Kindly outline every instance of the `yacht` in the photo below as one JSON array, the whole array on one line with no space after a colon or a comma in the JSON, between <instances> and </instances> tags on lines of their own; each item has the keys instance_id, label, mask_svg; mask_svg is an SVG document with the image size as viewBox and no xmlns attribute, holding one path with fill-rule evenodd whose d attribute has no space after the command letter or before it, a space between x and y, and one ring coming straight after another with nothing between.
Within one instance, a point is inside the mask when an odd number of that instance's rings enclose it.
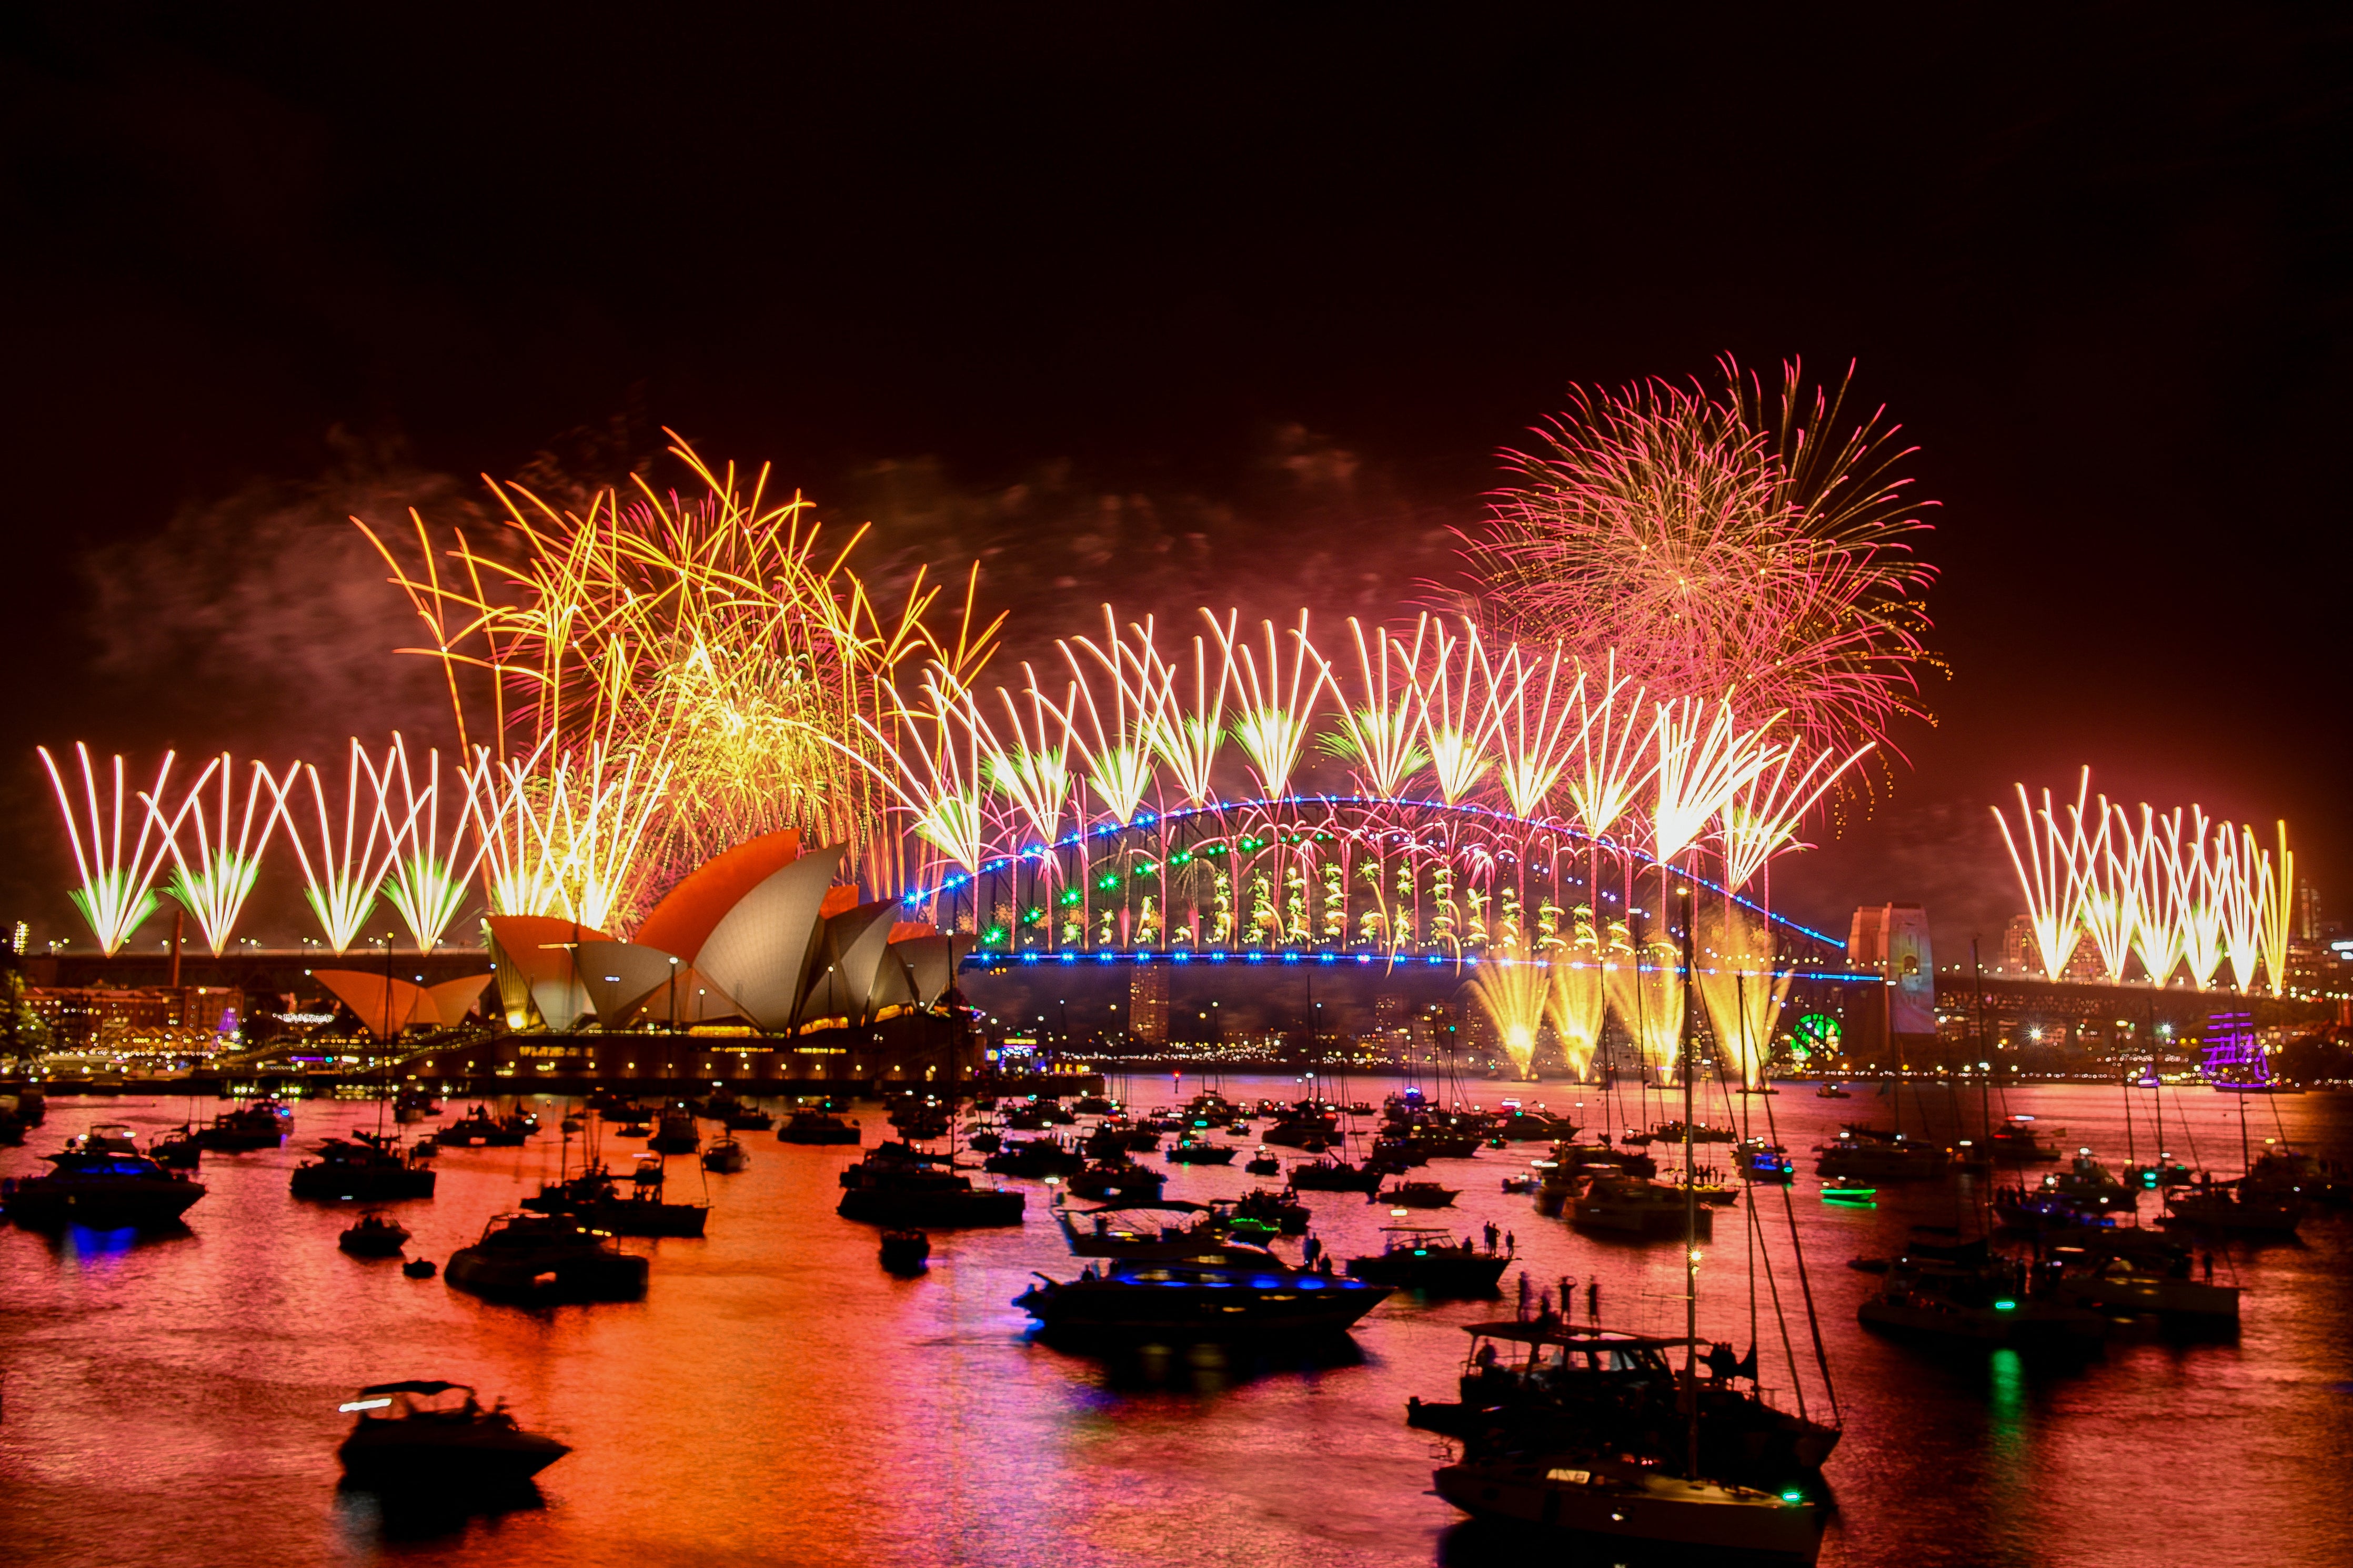
<instances>
[{"instance_id":1,"label":"yacht","mask_svg":"<svg viewBox=\"0 0 2353 1568\"><path fill-rule=\"evenodd\" d=\"M1392 1288L1288 1267L1268 1254L1261 1258L1232 1257L1220 1248L1215 1264L1187 1258L1122 1257L1087 1267L1075 1279L1056 1280L1046 1276L1012 1302L1029 1311L1046 1336L1167 1342L1207 1342L1327 1335L1345 1331L1392 1293Z\"/></svg>"},{"instance_id":2,"label":"yacht","mask_svg":"<svg viewBox=\"0 0 2353 1568\"><path fill-rule=\"evenodd\" d=\"M839 1182L844 1191L836 1211L843 1217L901 1228L942 1228L1022 1224L1027 1199L1021 1192L976 1187L950 1155L927 1153L893 1141L869 1151L861 1161L840 1173Z\"/></svg>"},{"instance_id":3,"label":"yacht","mask_svg":"<svg viewBox=\"0 0 2353 1568\"><path fill-rule=\"evenodd\" d=\"M1903 1132L1891 1133L1867 1127L1849 1125L1829 1144L1817 1146L1817 1174L1825 1177L1852 1177L1873 1182L1890 1183L1943 1177L1950 1167L1947 1151L1909 1141Z\"/></svg>"},{"instance_id":4,"label":"yacht","mask_svg":"<svg viewBox=\"0 0 2353 1568\"><path fill-rule=\"evenodd\" d=\"M1533 1458L1501 1455L1444 1466L1432 1476L1438 1495L1473 1517L1655 1544L1741 1552L1811 1563L1819 1557L1822 1510L1796 1490L1778 1494L1677 1476L1668 1471L1596 1455L1554 1455Z\"/></svg>"},{"instance_id":5,"label":"yacht","mask_svg":"<svg viewBox=\"0 0 2353 1568\"><path fill-rule=\"evenodd\" d=\"M636 1300L645 1293L649 1267L645 1258L619 1253L610 1233L590 1228L570 1215L510 1214L492 1218L478 1242L451 1255L444 1272L449 1286L491 1300L533 1304Z\"/></svg>"},{"instance_id":6,"label":"yacht","mask_svg":"<svg viewBox=\"0 0 2353 1568\"><path fill-rule=\"evenodd\" d=\"M1576 1229L1635 1236L1649 1238L1683 1236L1687 1208L1682 1187L1632 1176L1599 1174L1567 1204L1569 1223ZM1692 1216L1698 1240L1712 1240L1713 1209L1700 1203Z\"/></svg>"},{"instance_id":7,"label":"yacht","mask_svg":"<svg viewBox=\"0 0 2353 1568\"><path fill-rule=\"evenodd\" d=\"M522 1430L501 1404L488 1412L480 1407L470 1386L436 1380L416 1380L369 1385L338 1409L358 1417L337 1451L349 1483L364 1488L414 1487L439 1492L512 1486L523 1483L572 1450L558 1440ZM432 1404L453 1393L465 1396L459 1404Z\"/></svg>"},{"instance_id":8,"label":"yacht","mask_svg":"<svg viewBox=\"0 0 2353 1568\"><path fill-rule=\"evenodd\" d=\"M206 1195L206 1187L190 1177L167 1169L148 1156L103 1149L69 1149L45 1157L53 1168L47 1173L0 1182L0 1205L16 1225L37 1229L82 1226L93 1228L162 1227L177 1224L186 1210Z\"/></svg>"},{"instance_id":9,"label":"yacht","mask_svg":"<svg viewBox=\"0 0 2353 1568\"><path fill-rule=\"evenodd\" d=\"M354 1131L350 1139L327 1139L319 1145L319 1160L303 1162L292 1173L290 1189L296 1197L347 1201L375 1202L433 1196L438 1174L424 1163L423 1148L403 1152L397 1137Z\"/></svg>"},{"instance_id":10,"label":"yacht","mask_svg":"<svg viewBox=\"0 0 2353 1568\"><path fill-rule=\"evenodd\" d=\"M1406 1208L1429 1208L1451 1207L1461 1190L1448 1188L1435 1181L1402 1181L1367 1194L1367 1203L1385 1203Z\"/></svg>"},{"instance_id":11,"label":"yacht","mask_svg":"<svg viewBox=\"0 0 2353 1568\"><path fill-rule=\"evenodd\" d=\"M218 1114L210 1126L197 1130L193 1137L204 1150L218 1152L242 1152L282 1147L291 1127L291 1110L272 1099Z\"/></svg>"},{"instance_id":12,"label":"yacht","mask_svg":"<svg viewBox=\"0 0 2353 1568\"><path fill-rule=\"evenodd\" d=\"M1889 1263L1881 1289L1860 1303L1856 1317L1864 1326L1893 1335L1945 1342L2023 1349L2087 1349L2096 1347L2106 1328L2104 1315L2033 1289L2037 1281L2025 1266L1992 1258L1983 1238L1942 1240L1926 1237L1916 1227L1903 1254Z\"/></svg>"},{"instance_id":13,"label":"yacht","mask_svg":"<svg viewBox=\"0 0 2353 1568\"><path fill-rule=\"evenodd\" d=\"M1348 1277L1417 1291L1428 1298L1493 1295L1502 1274L1514 1259L1512 1251L1479 1250L1467 1237L1459 1242L1451 1231L1411 1226L1394 1226L1383 1227L1384 1246L1378 1254L1351 1258L1345 1266Z\"/></svg>"},{"instance_id":14,"label":"yacht","mask_svg":"<svg viewBox=\"0 0 2353 1568\"><path fill-rule=\"evenodd\" d=\"M381 1213L370 1212L339 1236L338 1244L340 1249L354 1257L375 1258L397 1256L412 1234L396 1221Z\"/></svg>"},{"instance_id":15,"label":"yacht","mask_svg":"<svg viewBox=\"0 0 2353 1568\"><path fill-rule=\"evenodd\" d=\"M737 1173L748 1169L750 1162L748 1152L739 1141L730 1135L717 1140L702 1155L703 1169L719 1173Z\"/></svg>"},{"instance_id":16,"label":"yacht","mask_svg":"<svg viewBox=\"0 0 2353 1568\"><path fill-rule=\"evenodd\" d=\"M778 1142L811 1145L857 1145L862 1141L862 1132L859 1123L846 1121L840 1117L818 1110L796 1110L776 1131Z\"/></svg>"}]
</instances>

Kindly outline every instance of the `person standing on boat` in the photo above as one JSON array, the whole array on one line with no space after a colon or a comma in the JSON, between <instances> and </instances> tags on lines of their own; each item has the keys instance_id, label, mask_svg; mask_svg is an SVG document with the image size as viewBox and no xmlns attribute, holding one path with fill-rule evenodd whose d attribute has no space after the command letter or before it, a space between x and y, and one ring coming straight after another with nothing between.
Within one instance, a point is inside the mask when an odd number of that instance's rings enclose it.
<instances>
[{"instance_id":1,"label":"person standing on boat","mask_svg":"<svg viewBox=\"0 0 2353 1568\"><path fill-rule=\"evenodd\" d=\"M1491 1220L1485 1223L1483 1229L1486 1249L1491 1254L1496 1250L1500 1234L1498 1227Z\"/></svg>"},{"instance_id":2,"label":"person standing on boat","mask_svg":"<svg viewBox=\"0 0 2353 1568\"><path fill-rule=\"evenodd\" d=\"M1598 1274L1589 1276L1586 1293L1588 1322L1598 1327L1600 1289Z\"/></svg>"},{"instance_id":3,"label":"person standing on boat","mask_svg":"<svg viewBox=\"0 0 2353 1568\"><path fill-rule=\"evenodd\" d=\"M1314 1269L1323 1250L1323 1246L1319 1238L1311 1233L1304 1241L1303 1253L1305 1264L1310 1270Z\"/></svg>"}]
</instances>

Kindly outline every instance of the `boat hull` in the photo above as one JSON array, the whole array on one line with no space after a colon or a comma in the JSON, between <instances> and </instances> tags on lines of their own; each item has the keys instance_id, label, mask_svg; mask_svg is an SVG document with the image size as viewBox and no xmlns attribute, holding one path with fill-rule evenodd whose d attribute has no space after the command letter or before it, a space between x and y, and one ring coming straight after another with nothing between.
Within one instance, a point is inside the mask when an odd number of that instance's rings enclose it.
<instances>
[{"instance_id":1,"label":"boat hull","mask_svg":"<svg viewBox=\"0 0 2353 1568\"><path fill-rule=\"evenodd\" d=\"M500 1256L492 1249L472 1246L453 1254L442 1273L450 1287L491 1301L522 1304L548 1304L638 1300L645 1294L649 1271L646 1258L599 1251L552 1256L525 1254L513 1257Z\"/></svg>"},{"instance_id":2,"label":"boat hull","mask_svg":"<svg viewBox=\"0 0 2353 1568\"><path fill-rule=\"evenodd\" d=\"M872 1189L852 1189L845 1191L836 1211L843 1218L896 1227L933 1229L1022 1225L1027 1198L1019 1192L978 1191L937 1194Z\"/></svg>"},{"instance_id":3,"label":"boat hull","mask_svg":"<svg viewBox=\"0 0 2353 1568\"><path fill-rule=\"evenodd\" d=\"M1810 1563L1818 1557L1821 1530L1820 1511L1814 1505L1663 1476L1625 1481L1576 1465L1464 1464L1443 1467L1432 1476L1439 1496L1474 1518L1601 1537L1717 1552L1737 1552Z\"/></svg>"},{"instance_id":4,"label":"boat hull","mask_svg":"<svg viewBox=\"0 0 2353 1568\"><path fill-rule=\"evenodd\" d=\"M1073 1341L1149 1342L1229 1342L1316 1337L1345 1332L1392 1292L1388 1288L1351 1280L1329 1280L1312 1289L1288 1284L1263 1290L1241 1282L1208 1284L1114 1279L1060 1283L1045 1281L1014 1300L1038 1321L1040 1335Z\"/></svg>"},{"instance_id":5,"label":"boat hull","mask_svg":"<svg viewBox=\"0 0 2353 1568\"><path fill-rule=\"evenodd\" d=\"M441 1490L478 1490L521 1485L571 1451L570 1447L554 1439L506 1427L468 1427L452 1424L371 1420L363 1423L337 1449L348 1483L367 1489L410 1488ZM399 1430L413 1426L419 1429L411 1433Z\"/></svg>"},{"instance_id":6,"label":"boat hull","mask_svg":"<svg viewBox=\"0 0 2353 1568\"><path fill-rule=\"evenodd\" d=\"M1425 1257L1392 1254L1352 1258L1346 1267L1349 1277L1418 1292L1427 1297L1493 1295L1497 1291L1500 1278L1512 1260L1510 1254L1474 1256L1457 1254L1443 1257L1434 1253Z\"/></svg>"},{"instance_id":7,"label":"boat hull","mask_svg":"<svg viewBox=\"0 0 2353 1568\"><path fill-rule=\"evenodd\" d=\"M1860 1323L1891 1336L1929 1342L2002 1348L2090 1350L2099 1345L2106 1322L2099 1313L2083 1309L2042 1303L2006 1311L1991 1308L1970 1308L1934 1302L1901 1302L1874 1298L1862 1302L1856 1312Z\"/></svg>"},{"instance_id":8,"label":"boat hull","mask_svg":"<svg viewBox=\"0 0 2353 1568\"><path fill-rule=\"evenodd\" d=\"M96 1229L161 1228L177 1225L185 1212L206 1194L206 1186L190 1181L61 1184L50 1178L35 1177L19 1182L5 1201L7 1218L27 1229L56 1229L78 1225Z\"/></svg>"},{"instance_id":9,"label":"boat hull","mask_svg":"<svg viewBox=\"0 0 2353 1568\"><path fill-rule=\"evenodd\" d=\"M290 1190L295 1197L319 1200L375 1202L433 1197L437 1184L437 1173L431 1170L404 1167L367 1168L322 1163L302 1164L291 1174Z\"/></svg>"}]
</instances>

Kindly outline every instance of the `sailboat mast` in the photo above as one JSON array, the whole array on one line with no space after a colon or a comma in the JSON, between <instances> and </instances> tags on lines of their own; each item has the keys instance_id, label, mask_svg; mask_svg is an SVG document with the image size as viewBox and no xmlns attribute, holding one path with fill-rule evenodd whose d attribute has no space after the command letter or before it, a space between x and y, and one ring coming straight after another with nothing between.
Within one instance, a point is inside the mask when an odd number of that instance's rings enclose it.
<instances>
[{"instance_id":1,"label":"sailboat mast","mask_svg":"<svg viewBox=\"0 0 2353 1568\"><path fill-rule=\"evenodd\" d=\"M1687 1476L1696 1481L1699 1474L1699 1392L1696 1375L1696 1288L1699 1254L1696 1242L1696 1192L1694 1167L1694 1029L1688 992L1694 977L1691 889L1687 883L1679 889L1683 917L1683 1005L1680 1021L1679 1044L1683 1085L1683 1142L1685 1220L1684 1254L1686 1275L1686 1344L1685 1394L1688 1407ZM1661 867L1662 882L1669 868Z\"/></svg>"}]
</instances>

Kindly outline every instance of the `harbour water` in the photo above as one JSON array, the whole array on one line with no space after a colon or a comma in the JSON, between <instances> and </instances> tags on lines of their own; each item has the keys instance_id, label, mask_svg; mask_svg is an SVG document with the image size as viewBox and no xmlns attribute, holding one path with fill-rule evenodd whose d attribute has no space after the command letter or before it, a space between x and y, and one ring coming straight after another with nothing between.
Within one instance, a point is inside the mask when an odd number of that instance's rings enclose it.
<instances>
[{"instance_id":1,"label":"harbour water","mask_svg":"<svg viewBox=\"0 0 2353 1568\"><path fill-rule=\"evenodd\" d=\"M284 1151L204 1157L207 1195L174 1237L0 1230L0 1535L9 1562L43 1564L538 1563L1258 1564L1276 1568L1528 1561L1469 1530L1428 1488L1441 1444L1403 1422L1408 1395L1450 1399L1472 1322L1510 1312L1516 1270L1502 1303L1388 1301L1335 1352L1261 1359L1198 1350L1105 1363L1032 1342L1014 1299L1035 1272L1075 1274L1038 1182L1021 1228L936 1234L928 1273L897 1279L877 1267L873 1229L836 1218L837 1174L855 1151L786 1145L754 1132L748 1172L706 1179L715 1206L706 1239L625 1242L654 1258L644 1301L532 1311L488 1304L335 1248L350 1210L290 1198L288 1172L321 1137L375 1123L372 1106L304 1102ZM2353 1563L2353 1215L2321 1210L2296 1244L2215 1248L2216 1279L2246 1287L2242 1331L2204 1342L2123 1328L2088 1364L2047 1366L2004 1352L1941 1356L1873 1338L1853 1316L1873 1279L1844 1264L1899 1247L1908 1224L1953 1221L1956 1184L1883 1193L1873 1209L1820 1203L1809 1151L1847 1119L1889 1122L1894 1106L1866 1085L1842 1102L1795 1084L1768 1103L1801 1173L1790 1194L1847 1435L1826 1471L1835 1502L1824 1564L2310 1565ZM390 1519L335 1484L341 1404L362 1384L407 1376L463 1380L577 1449L543 1476L540 1505L486 1518ZM1598 1282L1604 1322L1681 1333L1680 1248L1586 1239L1499 1187L1543 1147L1529 1143L1419 1172L1463 1190L1445 1219L1464 1233L1490 1219L1514 1234L1532 1290ZM436 1199L395 1205L417 1255L441 1261L554 1172L562 1142L552 1130L523 1148L447 1151ZM1994 1111L2032 1113L2120 1170L2126 1156L2124 1090L2083 1084L2011 1089ZM192 1114L185 1101L60 1099L23 1149L0 1149L0 1175L27 1175L69 1134L118 1120L150 1136ZM2353 1096L2263 1098L2245 1107L2252 1141L2284 1136L2324 1158L2353 1160ZM2230 1095L2166 1092L2167 1148L2185 1162L2236 1172L2242 1106ZM1750 1279L1728 1210L1702 1264L1702 1334L1747 1346ZM1350 1194L1311 1194L1316 1233L1339 1256L1374 1249L1389 1211ZM1169 1197L1235 1195L1256 1183L1235 1167L1170 1166ZM1526 1096L1602 1126L1627 1119L1573 1086L1541 1085ZM1780 1194L1760 1188L1786 1304L1797 1303ZM1764 1382L1788 1383L1768 1299L1760 1310ZM1290 1078L1227 1076L1235 1099L1295 1096ZM702 1191L693 1161L671 1161L672 1197ZM1138 1104L1181 1103L1164 1079L1135 1083ZM2147 1092L2135 1100L2137 1152L2152 1154ZM1394 1083L1356 1079L1345 1098L1377 1100ZM877 1107L858 1107L869 1144L887 1134ZM1799 1312L1790 1328L1820 1402Z\"/></svg>"}]
</instances>

